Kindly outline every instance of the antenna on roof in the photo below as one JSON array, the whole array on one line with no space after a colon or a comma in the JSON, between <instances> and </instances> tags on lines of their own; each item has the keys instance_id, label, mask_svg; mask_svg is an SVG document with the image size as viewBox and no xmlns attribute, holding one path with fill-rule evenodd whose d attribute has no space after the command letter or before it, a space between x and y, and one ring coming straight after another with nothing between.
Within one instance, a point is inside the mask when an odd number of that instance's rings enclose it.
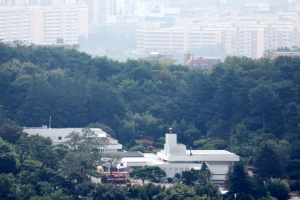
<instances>
[{"instance_id":1,"label":"antenna on roof","mask_svg":"<svg viewBox=\"0 0 300 200\"><path fill-rule=\"evenodd\" d=\"M172 134L172 128L170 126L169 131L170 129L170 134Z\"/></svg>"},{"instance_id":2,"label":"antenna on roof","mask_svg":"<svg viewBox=\"0 0 300 200\"><path fill-rule=\"evenodd\" d=\"M49 122L49 129L51 129L51 117L50 115Z\"/></svg>"}]
</instances>

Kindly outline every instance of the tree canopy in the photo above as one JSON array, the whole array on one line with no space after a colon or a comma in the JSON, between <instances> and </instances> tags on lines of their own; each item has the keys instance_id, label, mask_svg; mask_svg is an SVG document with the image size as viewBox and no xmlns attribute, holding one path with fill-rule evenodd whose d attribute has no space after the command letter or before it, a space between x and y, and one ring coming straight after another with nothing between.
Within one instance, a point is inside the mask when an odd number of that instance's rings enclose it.
<instances>
[{"instance_id":1,"label":"tree canopy","mask_svg":"<svg viewBox=\"0 0 300 200\"><path fill-rule=\"evenodd\" d=\"M150 63L144 60L134 60L128 59L125 63L103 57L93 57L85 53L61 48L22 46L11 47L0 42L0 135L1 139L0 146L1 172L5 173L3 177L7 195L17 195L11 185L17 181L16 176L20 174L28 174L28 181L21 182L18 190L24 192L24 196L44 196L49 199L64 194L61 198L70 197L76 189L72 178L75 172L85 180L85 172L92 172L100 155L83 148L90 142L88 135L93 133L86 131L87 138L78 138L78 133L70 133L70 150L64 146L53 146L49 139L23 134L21 127L39 127L47 123L51 115L53 128L72 127L97 127L101 128L117 139L123 145L125 150L132 148L155 153L163 144L163 139L170 126L177 133L178 141L193 149L226 149L241 156L252 167L255 174L268 181L272 178L289 178L295 183L299 180L300 108L299 94L300 90L300 58L280 57L273 60L268 58L254 59L243 57L227 57L224 62L218 64L211 70L193 70L181 65ZM62 189L48 192L49 185L42 183L47 182L51 185ZM112 189L98 186L94 194ZM93 147L105 145L105 141L93 141ZM191 177L195 176L191 182L198 180L199 176L194 173ZM172 192L165 190L165 196L172 196ZM110 198L117 198L117 196L109 196L109 192L102 192ZM245 175L240 165L241 176ZM187 190L187 195L195 192ZM181 191L173 195L180 196ZM256 182L261 183L259 177ZM36 188L37 183L41 189ZM42 194L42 190L48 191Z\"/></svg>"}]
</instances>

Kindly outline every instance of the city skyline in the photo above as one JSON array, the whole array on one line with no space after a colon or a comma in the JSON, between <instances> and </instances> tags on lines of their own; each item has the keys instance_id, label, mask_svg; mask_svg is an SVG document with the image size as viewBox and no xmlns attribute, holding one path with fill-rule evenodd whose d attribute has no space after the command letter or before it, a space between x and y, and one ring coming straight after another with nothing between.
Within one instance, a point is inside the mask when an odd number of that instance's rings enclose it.
<instances>
[{"instance_id":1,"label":"city skyline","mask_svg":"<svg viewBox=\"0 0 300 200\"><path fill-rule=\"evenodd\" d=\"M78 38L82 37L88 40L89 34L98 32L106 28L115 27L111 35L122 34L129 34L124 31L128 26L136 39L136 44L130 45L130 51L135 45L135 51L140 55L145 55L150 51L174 51L182 53L207 46L220 47L229 55L245 56L252 58L261 58L266 51L281 48L287 48L294 49L300 47L300 14L300 0L279 0L275 1L265 0L261 1L253 0L217 0L206 3L202 0L173 1L169 0L43 0L0 0L0 39L7 42L21 41L27 43L46 45L56 44L58 42L71 45L80 43Z\"/></svg>"}]
</instances>

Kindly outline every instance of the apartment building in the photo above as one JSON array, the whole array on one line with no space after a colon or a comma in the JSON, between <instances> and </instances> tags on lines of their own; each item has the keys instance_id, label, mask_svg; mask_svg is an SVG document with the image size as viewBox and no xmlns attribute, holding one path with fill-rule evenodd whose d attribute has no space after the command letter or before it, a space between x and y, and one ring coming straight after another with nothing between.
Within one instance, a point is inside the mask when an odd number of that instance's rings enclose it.
<instances>
[{"instance_id":1,"label":"apartment building","mask_svg":"<svg viewBox=\"0 0 300 200\"><path fill-rule=\"evenodd\" d=\"M63 39L66 44L77 44L79 35L87 37L88 35L88 11L86 5L75 5L59 4L47 6L39 6L15 5L7 5L7 4L0 7L0 39L7 42L11 42L17 40L38 44L51 44L56 43L57 39L59 38Z\"/></svg>"},{"instance_id":2,"label":"apartment building","mask_svg":"<svg viewBox=\"0 0 300 200\"><path fill-rule=\"evenodd\" d=\"M259 29L239 28L230 28L222 31L222 44L225 48L226 52L230 55L244 56L253 58L257 58L262 57L264 52L264 48L262 44L264 43L264 40L263 29Z\"/></svg>"},{"instance_id":3,"label":"apartment building","mask_svg":"<svg viewBox=\"0 0 300 200\"><path fill-rule=\"evenodd\" d=\"M241 4L245 2L245 0L219 0L219 3L222 4L226 5L227 4L232 4L230 5L235 4L233 5Z\"/></svg>"},{"instance_id":4,"label":"apartment building","mask_svg":"<svg viewBox=\"0 0 300 200\"><path fill-rule=\"evenodd\" d=\"M162 50L168 50L183 51L187 50L191 48L199 48L206 45L213 45L221 44L221 31L214 31L210 29L198 29L195 27L191 29L187 27L176 27L172 28L169 28L152 30L140 29L137 30L137 50L140 52L145 52L149 50L157 49Z\"/></svg>"},{"instance_id":5,"label":"apartment building","mask_svg":"<svg viewBox=\"0 0 300 200\"><path fill-rule=\"evenodd\" d=\"M1 6L0 9L0 39L2 39L5 41L10 41L21 40L31 42L33 39L33 33L32 29L34 25L34 24L32 19L34 15L34 11L29 11L19 7L13 6L5 7L7 6Z\"/></svg>"},{"instance_id":6,"label":"apartment building","mask_svg":"<svg viewBox=\"0 0 300 200\"><path fill-rule=\"evenodd\" d=\"M108 15L112 15L116 14L116 0L88 0L88 4L89 20L89 24L92 25L105 25L107 20Z\"/></svg>"},{"instance_id":7,"label":"apartment building","mask_svg":"<svg viewBox=\"0 0 300 200\"><path fill-rule=\"evenodd\" d=\"M90 26L94 27L106 25L127 24L144 25L146 16L151 17L159 15L160 17L164 15L159 13L154 13L154 14L150 12L151 8L151 3L145 0L88 0L89 12L89 22Z\"/></svg>"},{"instance_id":8,"label":"apartment building","mask_svg":"<svg viewBox=\"0 0 300 200\"><path fill-rule=\"evenodd\" d=\"M264 49L263 48L263 29L259 30L244 29L236 28L199 28L195 27L191 30L178 27L178 28L163 29L151 30L147 30L139 29L137 32L137 50L144 53L151 50L165 50L186 51L190 49L196 48L200 48L204 46L210 46L223 45L225 48L228 54L235 55L245 56L254 58L258 58L263 56Z\"/></svg>"},{"instance_id":9,"label":"apartment building","mask_svg":"<svg viewBox=\"0 0 300 200\"><path fill-rule=\"evenodd\" d=\"M221 45L224 47L228 55L244 56L254 58L261 58L266 50L275 50L282 47L287 47L291 49L295 46L300 47L300 18L298 14L290 12L284 13L278 13L275 15L258 15L242 14L238 12L232 12L227 18L226 20L213 20L204 18L202 22L185 21L184 23L178 23L177 27L167 28L147 27L147 29L141 29L137 30L137 49L139 52L168 50L185 51L195 48L212 45L212 46Z\"/></svg>"}]
</instances>

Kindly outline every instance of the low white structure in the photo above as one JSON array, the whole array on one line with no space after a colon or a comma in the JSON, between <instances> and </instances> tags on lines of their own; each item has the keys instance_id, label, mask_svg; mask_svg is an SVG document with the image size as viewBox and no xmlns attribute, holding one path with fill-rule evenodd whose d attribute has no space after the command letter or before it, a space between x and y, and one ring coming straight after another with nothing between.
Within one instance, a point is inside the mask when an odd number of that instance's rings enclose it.
<instances>
[{"instance_id":1,"label":"low white structure","mask_svg":"<svg viewBox=\"0 0 300 200\"><path fill-rule=\"evenodd\" d=\"M164 150L159 151L155 154L147 153L143 154L143 157L126 157L122 158L122 161L127 163L127 170L130 171L130 167L146 166L158 166L166 172L166 176L169 177L174 178L175 174L191 169L200 170L203 162L205 162L212 174L211 180L216 183L220 183L224 182L225 178L230 166L232 165L234 161L239 161L239 156L227 151L223 150L186 150L186 146L182 144L177 144L177 134L168 133L170 134L166 134L166 141L164 146Z\"/></svg>"},{"instance_id":2,"label":"low white structure","mask_svg":"<svg viewBox=\"0 0 300 200\"><path fill-rule=\"evenodd\" d=\"M48 137L53 140L53 144L67 143L65 142L69 139L64 137L68 136L71 132L78 132L82 135L82 128L47 128L47 126L43 126L41 127L24 127L23 131L29 134L30 135L35 135L37 134L44 137ZM100 150L103 152L117 152L118 149L122 149L122 145L118 143L118 140L114 139L108 134L101 129L97 128L91 128L91 132L92 131L96 133L97 137L103 137L108 139L108 145L107 145Z\"/></svg>"}]
</instances>

